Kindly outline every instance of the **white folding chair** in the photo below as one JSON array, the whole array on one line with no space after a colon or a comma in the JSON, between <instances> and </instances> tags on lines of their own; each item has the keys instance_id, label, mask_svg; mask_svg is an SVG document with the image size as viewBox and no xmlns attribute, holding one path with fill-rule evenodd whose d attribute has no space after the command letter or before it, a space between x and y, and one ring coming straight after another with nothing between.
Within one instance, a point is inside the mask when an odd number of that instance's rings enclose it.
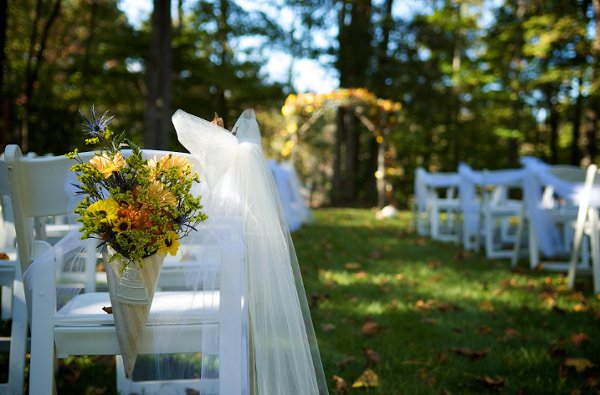
<instances>
[{"instance_id":1,"label":"white folding chair","mask_svg":"<svg viewBox=\"0 0 600 395\"><path fill-rule=\"evenodd\" d=\"M582 249L582 242L585 235L590 239L592 266L593 284L595 293L600 293L600 222L598 209L600 205L600 175L596 165L590 165L587 170L585 184L580 196L578 213L576 222L568 274L568 284L569 288L573 289L576 273L578 270L578 263Z\"/></svg>"},{"instance_id":2,"label":"white folding chair","mask_svg":"<svg viewBox=\"0 0 600 395\"><path fill-rule=\"evenodd\" d=\"M486 257L490 259L499 258L511 258L513 254L513 247L515 242L518 225L515 221L519 218L523 205L522 200L509 197L511 192L522 193L522 187L524 172L521 168L505 170L483 171L481 182L482 195L480 209L480 219L482 231L477 233L477 237L483 236ZM475 243L479 246L480 240Z\"/></svg>"},{"instance_id":3,"label":"white folding chair","mask_svg":"<svg viewBox=\"0 0 600 395\"><path fill-rule=\"evenodd\" d=\"M528 245L530 268L534 269L538 267L553 271L568 271L570 251L578 208L573 202L571 196L574 185L583 185L586 175L586 170L576 166L564 165L551 166L533 163L528 166L526 178L525 197L526 203L522 211L511 264L515 267L522 252L523 235L525 231ZM589 265L589 256L587 256L587 248L585 248L579 265L583 268Z\"/></svg>"},{"instance_id":4,"label":"white folding chair","mask_svg":"<svg viewBox=\"0 0 600 395\"><path fill-rule=\"evenodd\" d=\"M145 332L141 341L140 354L161 353L186 353L207 350L203 341L215 339L214 349L218 355L218 377L200 379L193 388L201 393L240 394L248 373L244 357L248 355L244 329L243 289L231 277L243 272L243 254L234 253L234 248L220 256L220 268L227 264L228 270L220 272L220 289L216 292L188 291L157 292L154 297ZM116 355L120 353L112 315L106 314L100 307L111 306L108 293L82 293L75 296L62 307L57 308L56 273L52 265L39 265L29 279L26 275L26 292L28 312L31 319L31 350L29 391L33 394L48 394L55 390L54 368L56 358L64 358L70 355ZM66 209L69 199L64 189L64 181L73 162L64 156L32 159L23 158L17 145L8 145L5 152L8 167L11 198L14 212L21 269L25 273L35 258L50 248L49 243L35 239L32 219L67 214ZM162 337L159 350L153 339L161 334L161 326L167 324L177 329L177 336ZM189 305L185 310L188 319L185 324L173 322L173 310ZM81 153L81 158L89 160L94 153ZM225 316L222 311L230 313Z\"/></svg>"},{"instance_id":5,"label":"white folding chair","mask_svg":"<svg viewBox=\"0 0 600 395\"><path fill-rule=\"evenodd\" d=\"M444 241L458 242L459 238L459 234L458 229L460 208L459 199L457 195L459 180L457 173L430 173L420 167L416 169L415 178L415 190L416 202L415 209L416 225L418 234L424 236L429 234L433 240Z\"/></svg>"},{"instance_id":6,"label":"white folding chair","mask_svg":"<svg viewBox=\"0 0 600 395\"><path fill-rule=\"evenodd\" d=\"M0 338L2 352L9 351L9 363L8 382L0 384L0 393L15 394L21 394L23 390L25 364L28 335L27 314L24 290L20 266L16 258L16 253L11 250L7 254L11 259L0 261L0 285L2 289L2 319L11 319L11 336ZM0 160L0 199L9 198L8 173L7 164ZM4 215L12 217L12 209L10 214L4 204Z\"/></svg>"}]
</instances>

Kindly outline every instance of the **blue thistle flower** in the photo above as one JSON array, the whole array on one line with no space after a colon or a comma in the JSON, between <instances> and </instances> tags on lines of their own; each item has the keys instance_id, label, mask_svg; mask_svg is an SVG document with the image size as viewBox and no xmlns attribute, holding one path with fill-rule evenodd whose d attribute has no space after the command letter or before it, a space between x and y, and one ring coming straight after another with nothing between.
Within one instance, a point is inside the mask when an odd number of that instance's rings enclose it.
<instances>
[{"instance_id":1,"label":"blue thistle flower","mask_svg":"<svg viewBox=\"0 0 600 395\"><path fill-rule=\"evenodd\" d=\"M100 117L97 117L94 105L92 105L90 111L91 116L89 118L85 116L81 110L79 112L84 121L85 122L81 125L85 128L83 130L92 137L97 137L101 135L105 131L107 126L112 120L115 116L106 117L108 110L103 113Z\"/></svg>"}]
</instances>

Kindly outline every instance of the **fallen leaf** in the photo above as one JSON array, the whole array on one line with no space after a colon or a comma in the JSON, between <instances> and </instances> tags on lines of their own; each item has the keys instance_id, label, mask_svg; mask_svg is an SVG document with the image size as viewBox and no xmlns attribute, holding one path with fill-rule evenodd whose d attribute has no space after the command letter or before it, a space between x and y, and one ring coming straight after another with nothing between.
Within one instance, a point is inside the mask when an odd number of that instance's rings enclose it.
<instances>
[{"instance_id":1,"label":"fallen leaf","mask_svg":"<svg viewBox=\"0 0 600 395\"><path fill-rule=\"evenodd\" d=\"M367 277L367 273L363 271L359 271L361 272L354 273L353 276L355 278L359 279L363 279Z\"/></svg>"},{"instance_id":2,"label":"fallen leaf","mask_svg":"<svg viewBox=\"0 0 600 395\"><path fill-rule=\"evenodd\" d=\"M488 389L499 390L504 388L506 383L506 378L499 376L494 378L487 375L484 375L481 379L483 383Z\"/></svg>"},{"instance_id":3,"label":"fallen leaf","mask_svg":"<svg viewBox=\"0 0 600 395\"><path fill-rule=\"evenodd\" d=\"M586 369L591 368L595 366L591 361L585 358L566 358L564 362L564 365L570 367L574 367L577 372L580 373L584 372Z\"/></svg>"},{"instance_id":4,"label":"fallen leaf","mask_svg":"<svg viewBox=\"0 0 600 395\"><path fill-rule=\"evenodd\" d=\"M322 329L326 332L330 332L336 329L336 325L335 325L331 323L323 323L321 326Z\"/></svg>"},{"instance_id":5,"label":"fallen leaf","mask_svg":"<svg viewBox=\"0 0 600 395\"><path fill-rule=\"evenodd\" d=\"M350 263L346 263L344 266L346 270L357 270L361 268L361 264L356 262L348 262Z\"/></svg>"},{"instance_id":6,"label":"fallen leaf","mask_svg":"<svg viewBox=\"0 0 600 395\"><path fill-rule=\"evenodd\" d=\"M402 273L398 273L395 275L395 279L399 281L402 281L404 278L404 274Z\"/></svg>"},{"instance_id":7,"label":"fallen leaf","mask_svg":"<svg viewBox=\"0 0 600 395\"><path fill-rule=\"evenodd\" d=\"M434 318L428 317L425 318L421 321L426 324L433 325L437 323L437 322Z\"/></svg>"},{"instance_id":8,"label":"fallen leaf","mask_svg":"<svg viewBox=\"0 0 600 395\"><path fill-rule=\"evenodd\" d=\"M520 338L521 336L521 332L513 328L509 328L511 327L505 329L505 333L503 339L506 340L517 338Z\"/></svg>"},{"instance_id":9,"label":"fallen leaf","mask_svg":"<svg viewBox=\"0 0 600 395\"><path fill-rule=\"evenodd\" d=\"M415 308L423 310L428 310L432 308L435 303L435 301L431 300L424 301L422 300L418 300L415 304Z\"/></svg>"},{"instance_id":10,"label":"fallen leaf","mask_svg":"<svg viewBox=\"0 0 600 395\"><path fill-rule=\"evenodd\" d=\"M586 310L586 306L584 304L580 303L577 304L573 306L573 311L577 312L581 312Z\"/></svg>"},{"instance_id":11,"label":"fallen leaf","mask_svg":"<svg viewBox=\"0 0 600 395\"><path fill-rule=\"evenodd\" d=\"M480 351L474 350L467 348L451 348L448 350L457 354L470 358L471 360L475 360L483 358L487 353L487 351Z\"/></svg>"},{"instance_id":12,"label":"fallen leaf","mask_svg":"<svg viewBox=\"0 0 600 395\"><path fill-rule=\"evenodd\" d=\"M437 379L433 376L430 375L426 369L422 368L421 367L418 371L419 376L420 380L421 380L430 386L434 386L437 382Z\"/></svg>"},{"instance_id":13,"label":"fallen leaf","mask_svg":"<svg viewBox=\"0 0 600 395\"><path fill-rule=\"evenodd\" d=\"M491 326L487 325L483 325L477 329L476 332L482 334L488 334L493 332L493 328Z\"/></svg>"},{"instance_id":14,"label":"fallen leaf","mask_svg":"<svg viewBox=\"0 0 600 395\"><path fill-rule=\"evenodd\" d=\"M366 369L356 381L352 384L352 388L358 388L379 387L379 378L374 371L370 369Z\"/></svg>"},{"instance_id":15,"label":"fallen leaf","mask_svg":"<svg viewBox=\"0 0 600 395\"><path fill-rule=\"evenodd\" d=\"M587 334L582 332L583 333L578 333L571 336L571 341L575 347L579 347L580 345L589 341L590 340L588 335Z\"/></svg>"},{"instance_id":16,"label":"fallen leaf","mask_svg":"<svg viewBox=\"0 0 600 395\"><path fill-rule=\"evenodd\" d=\"M483 311L490 312L494 312L495 310L495 309L492 303L488 300L485 300L480 303L480 309Z\"/></svg>"},{"instance_id":17,"label":"fallen leaf","mask_svg":"<svg viewBox=\"0 0 600 395\"><path fill-rule=\"evenodd\" d=\"M103 308L102 306L102 310L108 314L112 314L112 306L107 306L109 307L104 306Z\"/></svg>"},{"instance_id":18,"label":"fallen leaf","mask_svg":"<svg viewBox=\"0 0 600 395\"><path fill-rule=\"evenodd\" d=\"M362 326L361 331L364 335L375 335L380 333L383 329L383 327L375 321L371 319L367 319Z\"/></svg>"},{"instance_id":19,"label":"fallen leaf","mask_svg":"<svg viewBox=\"0 0 600 395\"><path fill-rule=\"evenodd\" d=\"M335 390L336 390L338 394L345 394L347 390L347 385L345 381L342 377L335 375L332 376L332 381L334 382L335 386Z\"/></svg>"},{"instance_id":20,"label":"fallen leaf","mask_svg":"<svg viewBox=\"0 0 600 395\"><path fill-rule=\"evenodd\" d=\"M379 363L381 360L381 359L378 353L373 350L369 348L368 348L364 350L364 353L367 358L369 362L371 362L375 364Z\"/></svg>"},{"instance_id":21,"label":"fallen leaf","mask_svg":"<svg viewBox=\"0 0 600 395\"><path fill-rule=\"evenodd\" d=\"M444 312L449 311L458 311L463 310L459 306L452 303L441 303L437 305L437 309Z\"/></svg>"},{"instance_id":22,"label":"fallen leaf","mask_svg":"<svg viewBox=\"0 0 600 395\"><path fill-rule=\"evenodd\" d=\"M0 260L10 260L10 259L9 255L4 252L0 252Z\"/></svg>"},{"instance_id":23,"label":"fallen leaf","mask_svg":"<svg viewBox=\"0 0 600 395\"><path fill-rule=\"evenodd\" d=\"M586 379L587 384L592 387L598 386L599 383L600 385L600 378L595 376L591 376Z\"/></svg>"},{"instance_id":24,"label":"fallen leaf","mask_svg":"<svg viewBox=\"0 0 600 395\"><path fill-rule=\"evenodd\" d=\"M447 353L442 352L438 352L436 355L436 363L440 365L445 363L448 362L449 358Z\"/></svg>"}]
</instances>

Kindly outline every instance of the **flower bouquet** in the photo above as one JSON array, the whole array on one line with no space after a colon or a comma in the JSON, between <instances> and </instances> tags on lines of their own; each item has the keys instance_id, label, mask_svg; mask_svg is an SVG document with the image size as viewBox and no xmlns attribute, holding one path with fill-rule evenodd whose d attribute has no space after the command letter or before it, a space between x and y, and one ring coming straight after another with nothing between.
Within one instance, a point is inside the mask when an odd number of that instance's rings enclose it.
<instances>
[{"instance_id":1,"label":"flower bouquet","mask_svg":"<svg viewBox=\"0 0 600 395\"><path fill-rule=\"evenodd\" d=\"M107 127L114 117L107 117L107 111L97 118L93 105L90 118L83 116L85 129L89 137L85 141L87 145L101 144L102 148L88 161L83 161L76 150L66 155L78 161L71 169L78 175L77 193L84 196L75 209L81 224L81 238L95 238L100 240L106 267L108 284L117 335L127 376L132 372L162 263L166 254L176 255L179 247L179 240L193 230L197 224L207 219L201 208L200 197L192 196L191 187L200 180L185 157L169 154L160 158L144 159L140 148L126 138L124 133L115 134ZM132 150L128 155L123 152L124 147Z\"/></svg>"}]
</instances>

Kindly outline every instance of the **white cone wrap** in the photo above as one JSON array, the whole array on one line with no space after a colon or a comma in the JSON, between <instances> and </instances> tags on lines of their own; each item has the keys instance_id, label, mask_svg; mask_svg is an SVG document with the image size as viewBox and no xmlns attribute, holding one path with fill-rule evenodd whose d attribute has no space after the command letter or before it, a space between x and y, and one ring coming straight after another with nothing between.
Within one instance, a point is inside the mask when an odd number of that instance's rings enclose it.
<instances>
[{"instance_id":1,"label":"white cone wrap","mask_svg":"<svg viewBox=\"0 0 600 395\"><path fill-rule=\"evenodd\" d=\"M146 292L147 304L134 299L127 302L128 296L126 289L119 286L123 273L119 272L125 259L114 253L103 253L112 310L117 335L127 378L131 376L137 358L140 341L143 335L159 275L165 256L161 254L155 254L143 259L143 267L131 266L126 270L136 270L139 278ZM139 289L134 285L134 296Z\"/></svg>"}]
</instances>

